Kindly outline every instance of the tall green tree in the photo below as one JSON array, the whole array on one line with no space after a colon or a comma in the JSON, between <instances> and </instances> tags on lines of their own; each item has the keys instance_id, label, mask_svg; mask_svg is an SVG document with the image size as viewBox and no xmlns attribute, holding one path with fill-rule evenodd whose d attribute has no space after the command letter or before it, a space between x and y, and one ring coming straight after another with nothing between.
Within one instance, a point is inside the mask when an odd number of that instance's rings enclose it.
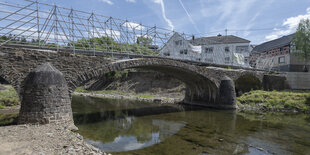
<instances>
[{"instance_id":1,"label":"tall green tree","mask_svg":"<svg viewBox=\"0 0 310 155\"><path fill-rule=\"evenodd\" d=\"M293 45L294 43L296 47L296 51L293 55L297 56L301 61L304 61L304 71L307 72L310 70L307 67L307 63L309 62L310 58L310 20L308 19L304 19L302 20L301 20L298 26L295 34L295 38L293 40Z\"/></svg>"}]
</instances>

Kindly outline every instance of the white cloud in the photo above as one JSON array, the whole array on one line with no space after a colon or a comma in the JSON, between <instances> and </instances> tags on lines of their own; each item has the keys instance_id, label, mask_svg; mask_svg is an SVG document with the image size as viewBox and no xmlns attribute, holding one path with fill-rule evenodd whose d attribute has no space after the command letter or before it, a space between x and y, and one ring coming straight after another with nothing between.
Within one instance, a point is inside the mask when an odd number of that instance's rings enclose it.
<instances>
[{"instance_id":1,"label":"white cloud","mask_svg":"<svg viewBox=\"0 0 310 155\"><path fill-rule=\"evenodd\" d=\"M125 27L127 27L131 30L143 30L145 27L137 23L131 22L126 22L122 25Z\"/></svg>"},{"instance_id":2,"label":"white cloud","mask_svg":"<svg viewBox=\"0 0 310 155\"><path fill-rule=\"evenodd\" d=\"M121 32L116 30L106 29L102 30L98 30L97 34L95 34L95 37L99 37L103 36L110 37L116 40L118 40L120 38L121 34ZM98 35L98 31L100 34L101 35Z\"/></svg>"},{"instance_id":3,"label":"white cloud","mask_svg":"<svg viewBox=\"0 0 310 155\"><path fill-rule=\"evenodd\" d=\"M126 2L135 3L136 3L136 0L126 0Z\"/></svg>"},{"instance_id":4,"label":"white cloud","mask_svg":"<svg viewBox=\"0 0 310 155\"><path fill-rule=\"evenodd\" d=\"M189 13L185 7L182 1L183 0L179 0L179 2L186 13L190 21L194 27L197 32L200 33L201 33L197 27L196 23L194 21Z\"/></svg>"},{"instance_id":5,"label":"white cloud","mask_svg":"<svg viewBox=\"0 0 310 155\"><path fill-rule=\"evenodd\" d=\"M162 16L172 31L173 29L174 31L174 26L171 21L171 20L166 17L165 5L163 1L164 0L150 0L153 2L160 5L161 7Z\"/></svg>"},{"instance_id":6,"label":"white cloud","mask_svg":"<svg viewBox=\"0 0 310 155\"><path fill-rule=\"evenodd\" d=\"M110 5L111 5L115 4L110 0L99 0L102 2L106 3Z\"/></svg>"},{"instance_id":7,"label":"white cloud","mask_svg":"<svg viewBox=\"0 0 310 155\"><path fill-rule=\"evenodd\" d=\"M265 37L267 40L273 40L278 38L278 35L269 35Z\"/></svg>"},{"instance_id":8,"label":"white cloud","mask_svg":"<svg viewBox=\"0 0 310 155\"><path fill-rule=\"evenodd\" d=\"M282 36L290 34L294 32L295 32L296 29L300 21L300 20L305 19L310 19L310 7L306 9L306 14L300 15L294 17L290 17L284 20L281 26L288 27L284 29L273 29L276 31L266 36L265 37L266 40L271 40L276 39Z\"/></svg>"}]
</instances>

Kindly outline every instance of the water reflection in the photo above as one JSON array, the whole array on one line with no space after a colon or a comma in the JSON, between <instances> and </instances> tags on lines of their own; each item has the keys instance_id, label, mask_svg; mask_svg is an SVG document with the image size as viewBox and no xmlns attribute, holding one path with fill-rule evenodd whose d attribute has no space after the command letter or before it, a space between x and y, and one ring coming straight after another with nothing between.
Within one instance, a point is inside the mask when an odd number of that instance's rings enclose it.
<instances>
[{"instance_id":1,"label":"water reflection","mask_svg":"<svg viewBox=\"0 0 310 155\"><path fill-rule=\"evenodd\" d=\"M180 106L169 106L154 104L140 102L124 101L124 104L113 104L114 100L94 98L84 97L73 97L73 108L75 124L79 127L79 132L83 135L87 135L87 142L99 148L109 152L119 152L139 149L147 147L160 142L166 138L178 132L181 128L185 126L185 122L166 121L159 119L150 120L141 116L160 114L161 113L177 112L184 111ZM97 107L95 108L89 107L89 103ZM97 102L103 102L103 104L93 104Z\"/></svg>"},{"instance_id":2,"label":"water reflection","mask_svg":"<svg viewBox=\"0 0 310 155\"><path fill-rule=\"evenodd\" d=\"M112 142L107 142L106 139L112 139L107 137L96 137L100 140L95 140L87 139L86 141L91 144L99 148L108 152L118 152L134 150L141 149L163 141L165 138L170 136L178 132L181 128L185 126L185 122L172 122L160 120L152 120L152 128L148 130L149 129L144 130L138 126L144 126L143 121L140 121L140 119L135 119L135 117L126 117L125 119L117 120L112 121L116 128L123 130L119 132L119 136L115 137ZM100 132L104 132L106 130L104 128L100 128L103 130ZM86 128L83 128L83 130L90 130ZM139 131L133 131L133 129L137 130Z\"/></svg>"},{"instance_id":3,"label":"water reflection","mask_svg":"<svg viewBox=\"0 0 310 155\"><path fill-rule=\"evenodd\" d=\"M87 138L88 142L105 151L115 154L139 154L143 155L148 154L203 154L310 154L310 124L308 115L294 115L267 113L259 114L237 113L233 111L204 110L186 111L177 107L161 106L157 104L125 101L88 98L73 97L73 103L74 119L79 129L80 134Z\"/></svg>"}]
</instances>

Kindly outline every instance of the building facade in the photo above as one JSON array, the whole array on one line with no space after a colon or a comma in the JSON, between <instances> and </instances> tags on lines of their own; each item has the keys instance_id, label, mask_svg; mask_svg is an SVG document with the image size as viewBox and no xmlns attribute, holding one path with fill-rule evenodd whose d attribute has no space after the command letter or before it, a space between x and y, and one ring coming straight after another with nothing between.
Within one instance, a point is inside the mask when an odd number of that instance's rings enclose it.
<instances>
[{"instance_id":1,"label":"building facade","mask_svg":"<svg viewBox=\"0 0 310 155\"><path fill-rule=\"evenodd\" d=\"M291 33L291 35L284 36L280 38L266 42L256 46L252 51L251 54L250 61L250 65L254 68L268 70L280 71L291 72L302 72L304 68L304 61L300 61L293 53L296 52L294 45L292 43L292 39L293 41L295 35ZM309 69L309 64L308 67Z\"/></svg>"},{"instance_id":2,"label":"building facade","mask_svg":"<svg viewBox=\"0 0 310 155\"><path fill-rule=\"evenodd\" d=\"M240 66L249 67L248 60L249 62L249 56L250 50L249 52L250 45L248 40L231 35L225 36L220 35L212 37L204 37L195 39L194 36L191 40L187 40L176 32L168 41L165 45L160 51L160 55L166 57L177 59L181 59L186 60L204 62L218 64L223 64Z\"/></svg>"}]
</instances>

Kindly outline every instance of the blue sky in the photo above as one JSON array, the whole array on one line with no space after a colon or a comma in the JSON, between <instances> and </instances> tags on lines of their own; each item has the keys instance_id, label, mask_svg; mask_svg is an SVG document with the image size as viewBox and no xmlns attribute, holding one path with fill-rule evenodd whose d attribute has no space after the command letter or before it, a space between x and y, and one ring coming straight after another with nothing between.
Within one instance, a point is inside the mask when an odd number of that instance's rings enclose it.
<instances>
[{"instance_id":1,"label":"blue sky","mask_svg":"<svg viewBox=\"0 0 310 155\"><path fill-rule=\"evenodd\" d=\"M45 3L56 4L62 6L96 13L123 19L127 19L138 23L142 23L145 25L162 27L189 34L194 34L198 36L213 36L220 33L224 35L227 28L229 34L235 35L250 40L252 44L257 44L289 34L294 32L300 19L306 18L310 18L310 0L168 0L82 0L38 0Z\"/></svg>"}]
</instances>

